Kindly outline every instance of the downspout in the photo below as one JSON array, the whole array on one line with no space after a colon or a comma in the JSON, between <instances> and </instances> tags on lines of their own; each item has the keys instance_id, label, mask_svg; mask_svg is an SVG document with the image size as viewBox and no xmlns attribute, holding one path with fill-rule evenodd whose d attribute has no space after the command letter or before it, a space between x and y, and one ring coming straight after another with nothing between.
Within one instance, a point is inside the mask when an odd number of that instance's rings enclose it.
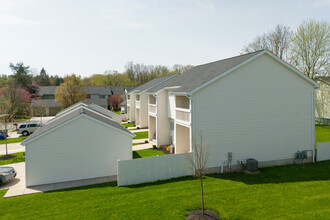
<instances>
[{"instance_id":1,"label":"downspout","mask_svg":"<svg viewBox=\"0 0 330 220\"><path fill-rule=\"evenodd\" d=\"M312 150L313 148L312 157L312 162L315 162L317 150L315 146L315 105L314 101L315 89L319 88L318 87L314 87L313 91L312 92L312 121L311 130L312 128Z\"/></svg>"}]
</instances>

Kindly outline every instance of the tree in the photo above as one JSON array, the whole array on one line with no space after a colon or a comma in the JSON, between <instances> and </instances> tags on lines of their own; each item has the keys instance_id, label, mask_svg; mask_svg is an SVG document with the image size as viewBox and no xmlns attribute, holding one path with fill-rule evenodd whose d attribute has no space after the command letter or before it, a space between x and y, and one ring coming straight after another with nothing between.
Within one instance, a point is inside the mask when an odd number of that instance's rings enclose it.
<instances>
[{"instance_id":1,"label":"tree","mask_svg":"<svg viewBox=\"0 0 330 220\"><path fill-rule=\"evenodd\" d=\"M72 105L80 101L84 101L86 98L86 92L80 78L74 74L70 75L72 76L66 76L64 77L64 81L61 85L56 88L55 95L55 100L62 106L67 107Z\"/></svg>"},{"instance_id":2,"label":"tree","mask_svg":"<svg viewBox=\"0 0 330 220\"><path fill-rule=\"evenodd\" d=\"M35 101L33 107L33 116L37 116L41 117L41 121L40 121L42 124L42 118L46 113L46 111L43 104L43 100L39 99Z\"/></svg>"},{"instance_id":3,"label":"tree","mask_svg":"<svg viewBox=\"0 0 330 220\"><path fill-rule=\"evenodd\" d=\"M12 80L7 87L0 88L0 97L2 101L0 111L4 114L8 114L8 120L10 121L19 114L25 114L30 104L30 96L29 92L22 88L18 87L16 83Z\"/></svg>"},{"instance_id":4,"label":"tree","mask_svg":"<svg viewBox=\"0 0 330 220\"><path fill-rule=\"evenodd\" d=\"M112 110L116 110L118 109L118 105L124 100L119 96L121 95L115 94L117 95L112 95L109 99L109 105L114 109Z\"/></svg>"},{"instance_id":5,"label":"tree","mask_svg":"<svg viewBox=\"0 0 330 220\"><path fill-rule=\"evenodd\" d=\"M209 146L203 142L203 131L199 131L198 139L193 139L192 142L192 153L187 153L186 156L186 162L193 176L194 176L200 179L201 193L202 213L204 216L204 203L203 182L203 178L207 172L207 168L209 157L210 149L209 151Z\"/></svg>"},{"instance_id":6,"label":"tree","mask_svg":"<svg viewBox=\"0 0 330 220\"><path fill-rule=\"evenodd\" d=\"M50 80L50 85L53 86L58 86L65 81L64 80L62 77L61 77L57 75L53 76L51 76L49 80Z\"/></svg>"},{"instance_id":7,"label":"tree","mask_svg":"<svg viewBox=\"0 0 330 220\"><path fill-rule=\"evenodd\" d=\"M32 81L32 75L28 74L30 73L29 66L24 66L24 63L20 62L15 65L11 63L10 64L10 68L11 68L13 73L13 77L16 83L19 87L23 87L28 88L28 85L30 85Z\"/></svg>"},{"instance_id":8,"label":"tree","mask_svg":"<svg viewBox=\"0 0 330 220\"><path fill-rule=\"evenodd\" d=\"M242 54L247 53L253 52L265 49L269 50L271 52L280 58L280 59L287 60L287 56L289 51L289 47L290 47L292 33L289 26L282 25L278 25L271 31L258 36L250 43L246 46L244 46L242 50Z\"/></svg>"},{"instance_id":9,"label":"tree","mask_svg":"<svg viewBox=\"0 0 330 220\"><path fill-rule=\"evenodd\" d=\"M330 57L330 23L325 21L307 20L302 23L298 28L292 40L292 49L291 64L301 71L307 76L313 79L317 77L329 75L330 69L329 59Z\"/></svg>"},{"instance_id":10,"label":"tree","mask_svg":"<svg viewBox=\"0 0 330 220\"><path fill-rule=\"evenodd\" d=\"M40 85L41 86L49 86L50 84L50 80L49 76L46 72L44 68L42 68L40 72L40 74L35 77L36 79L36 84Z\"/></svg>"}]
</instances>

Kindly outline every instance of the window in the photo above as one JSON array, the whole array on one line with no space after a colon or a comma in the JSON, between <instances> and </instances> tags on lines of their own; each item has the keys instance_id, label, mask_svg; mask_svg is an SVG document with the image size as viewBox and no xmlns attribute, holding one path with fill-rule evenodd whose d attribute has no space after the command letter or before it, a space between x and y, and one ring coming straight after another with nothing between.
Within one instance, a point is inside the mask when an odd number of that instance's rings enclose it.
<instances>
[{"instance_id":1,"label":"window","mask_svg":"<svg viewBox=\"0 0 330 220\"><path fill-rule=\"evenodd\" d=\"M26 128L26 125L24 123L22 126L21 124L19 128Z\"/></svg>"},{"instance_id":2,"label":"window","mask_svg":"<svg viewBox=\"0 0 330 220\"><path fill-rule=\"evenodd\" d=\"M30 124L29 127L38 127L37 124Z\"/></svg>"}]
</instances>

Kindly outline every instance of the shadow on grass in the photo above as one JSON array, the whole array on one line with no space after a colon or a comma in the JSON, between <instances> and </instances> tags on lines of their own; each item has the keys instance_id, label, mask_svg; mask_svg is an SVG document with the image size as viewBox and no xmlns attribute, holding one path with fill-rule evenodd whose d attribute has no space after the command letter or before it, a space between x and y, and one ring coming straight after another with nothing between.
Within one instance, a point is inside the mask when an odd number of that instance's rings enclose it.
<instances>
[{"instance_id":1,"label":"shadow on grass","mask_svg":"<svg viewBox=\"0 0 330 220\"><path fill-rule=\"evenodd\" d=\"M326 180L330 180L330 161L324 161L322 162L312 163L301 165L290 165L273 167L263 168L260 169L261 173L257 174L234 173L222 174L213 174L207 175L210 177L234 181L242 182L248 185L257 184L277 183L298 182L311 181Z\"/></svg>"}]
</instances>

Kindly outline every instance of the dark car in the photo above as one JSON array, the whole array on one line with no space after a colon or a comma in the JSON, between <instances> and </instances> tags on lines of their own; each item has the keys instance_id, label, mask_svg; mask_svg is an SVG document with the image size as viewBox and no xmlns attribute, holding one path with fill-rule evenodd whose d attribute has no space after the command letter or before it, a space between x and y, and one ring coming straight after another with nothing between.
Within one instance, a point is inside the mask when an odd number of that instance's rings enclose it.
<instances>
[{"instance_id":1,"label":"dark car","mask_svg":"<svg viewBox=\"0 0 330 220\"><path fill-rule=\"evenodd\" d=\"M0 167L0 186L4 184L9 182L16 177L17 173L15 169L12 167L6 166L4 167Z\"/></svg>"}]
</instances>

